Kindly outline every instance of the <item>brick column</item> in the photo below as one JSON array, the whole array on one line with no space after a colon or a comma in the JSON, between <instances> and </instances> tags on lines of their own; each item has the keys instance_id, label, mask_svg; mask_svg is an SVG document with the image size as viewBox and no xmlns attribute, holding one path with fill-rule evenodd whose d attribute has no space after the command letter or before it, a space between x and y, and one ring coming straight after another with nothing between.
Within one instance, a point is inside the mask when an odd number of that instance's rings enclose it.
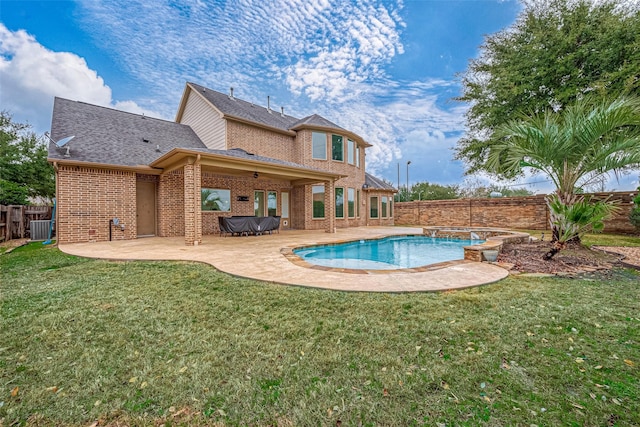
<instances>
[{"instance_id":1,"label":"brick column","mask_svg":"<svg viewBox=\"0 0 640 427\"><path fill-rule=\"evenodd\" d=\"M185 245L197 245L202 243L202 230L201 207L201 169L200 165L197 161L196 163L189 163L184 166L184 218L185 224L184 229Z\"/></svg>"},{"instance_id":2,"label":"brick column","mask_svg":"<svg viewBox=\"0 0 640 427\"><path fill-rule=\"evenodd\" d=\"M325 231L329 233L335 233L335 189L334 180L329 181L325 182Z\"/></svg>"}]
</instances>

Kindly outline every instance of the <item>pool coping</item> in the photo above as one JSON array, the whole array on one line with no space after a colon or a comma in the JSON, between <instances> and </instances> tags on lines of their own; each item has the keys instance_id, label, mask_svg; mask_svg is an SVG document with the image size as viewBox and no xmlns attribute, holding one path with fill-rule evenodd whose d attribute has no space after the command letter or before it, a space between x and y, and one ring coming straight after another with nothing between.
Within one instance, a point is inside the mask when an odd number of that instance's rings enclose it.
<instances>
[{"instance_id":1,"label":"pool coping","mask_svg":"<svg viewBox=\"0 0 640 427\"><path fill-rule=\"evenodd\" d=\"M86 257L112 260L181 261L206 263L218 270L235 276L281 285L353 292L394 293L450 291L493 283L508 277L508 271L496 265L462 260L448 265L431 266L425 271L399 271L382 274L353 274L337 271L326 271L299 266L289 261L280 251L285 247L310 245L398 234L420 234L423 229L415 227L399 227L370 226L339 229L334 234L321 231L286 230L270 235L239 237L223 237L212 235L203 236L202 244L195 246L185 246L183 237L153 237L107 242L60 244L59 249L66 253Z\"/></svg>"},{"instance_id":2,"label":"pool coping","mask_svg":"<svg viewBox=\"0 0 640 427\"><path fill-rule=\"evenodd\" d=\"M320 244L306 245L291 247L285 247L280 250L281 254L292 263L298 266L311 269L325 271L333 271L350 274L387 274L403 272L408 273L414 273L432 271L456 265L473 262L464 258L428 264L422 266L405 268L389 269L361 269L325 266L311 263L293 252L296 250L315 247L332 246L357 242L363 240L381 240L392 237L404 237L421 236L430 237L423 234L391 234L368 239L359 239L341 240L333 242Z\"/></svg>"}]
</instances>

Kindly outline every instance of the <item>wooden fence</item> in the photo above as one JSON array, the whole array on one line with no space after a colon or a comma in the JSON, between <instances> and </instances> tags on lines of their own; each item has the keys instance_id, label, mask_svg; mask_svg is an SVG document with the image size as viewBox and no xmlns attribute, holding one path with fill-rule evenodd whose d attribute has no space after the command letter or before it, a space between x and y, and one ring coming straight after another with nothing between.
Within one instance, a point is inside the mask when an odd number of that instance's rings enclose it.
<instances>
[{"instance_id":1,"label":"wooden fence","mask_svg":"<svg viewBox=\"0 0 640 427\"><path fill-rule=\"evenodd\" d=\"M14 239L27 238L31 237L30 223L34 220L50 220L52 215L52 206L32 206L10 205L8 206L0 205L0 242L6 241Z\"/></svg>"}]
</instances>

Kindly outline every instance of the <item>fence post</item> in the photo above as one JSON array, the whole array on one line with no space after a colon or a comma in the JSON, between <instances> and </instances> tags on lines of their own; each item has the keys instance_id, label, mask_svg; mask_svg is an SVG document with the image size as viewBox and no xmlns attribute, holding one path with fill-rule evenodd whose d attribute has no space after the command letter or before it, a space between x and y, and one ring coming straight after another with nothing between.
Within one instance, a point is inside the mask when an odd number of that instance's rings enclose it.
<instances>
[{"instance_id":1,"label":"fence post","mask_svg":"<svg viewBox=\"0 0 640 427\"><path fill-rule=\"evenodd\" d=\"M0 206L0 241L7 241L8 220L7 215L8 217L8 210L7 206L1 205Z\"/></svg>"}]
</instances>

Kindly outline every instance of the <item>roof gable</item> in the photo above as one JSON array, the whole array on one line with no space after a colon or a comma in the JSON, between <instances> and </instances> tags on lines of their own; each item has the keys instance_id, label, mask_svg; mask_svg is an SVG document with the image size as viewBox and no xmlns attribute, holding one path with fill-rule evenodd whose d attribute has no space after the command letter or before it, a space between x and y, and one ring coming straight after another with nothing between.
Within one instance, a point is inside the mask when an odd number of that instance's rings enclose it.
<instances>
[{"instance_id":1,"label":"roof gable","mask_svg":"<svg viewBox=\"0 0 640 427\"><path fill-rule=\"evenodd\" d=\"M346 130L325 118L317 114L313 114L297 121L291 127L291 129L296 129L306 127L315 127L328 128L340 130Z\"/></svg>"},{"instance_id":2,"label":"roof gable","mask_svg":"<svg viewBox=\"0 0 640 427\"><path fill-rule=\"evenodd\" d=\"M226 94L212 90L200 85L191 82L186 84L200 94L216 108L227 117L236 118L284 131L289 131L293 123L298 122L297 118L282 113L282 112L260 106Z\"/></svg>"}]
</instances>

